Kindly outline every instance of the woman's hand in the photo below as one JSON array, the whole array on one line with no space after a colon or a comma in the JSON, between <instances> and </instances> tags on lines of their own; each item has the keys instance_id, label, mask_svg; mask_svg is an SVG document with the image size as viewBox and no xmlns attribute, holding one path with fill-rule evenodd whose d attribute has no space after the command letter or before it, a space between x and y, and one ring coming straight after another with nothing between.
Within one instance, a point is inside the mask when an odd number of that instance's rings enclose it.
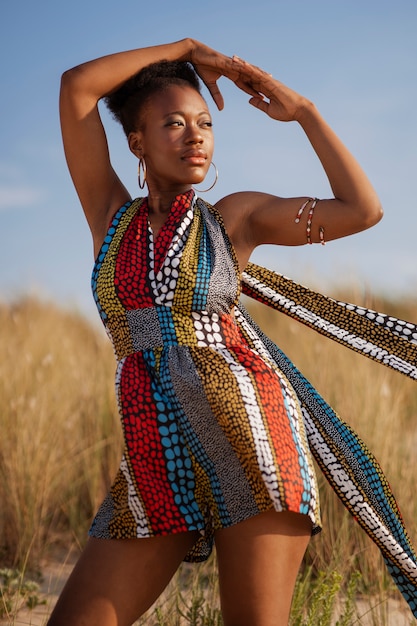
<instances>
[{"instance_id":1,"label":"woman's hand","mask_svg":"<svg viewBox=\"0 0 417 626\"><path fill-rule=\"evenodd\" d=\"M197 41L192 40L192 47L190 55L190 60L199 76L208 89L219 110L223 110L224 104L222 95L217 84L220 77L225 76L233 82L243 91L251 96L249 102L272 118L281 121L290 121L299 119L307 100L275 79L265 71L244 61L237 56L229 57Z\"/></svg>"},{"instance_id":2,"label":"woman's hand","mask_svg":"<svg viewBox=\"0 0 417 626\"><path fill-rule=\"evenodd\" d=\"M215 103L219 110L224 109L224 100L217 83L220 77L224 76L234 82L247 93L254 97L258 97L258 92L249 85L240 85L240 68L235 62L234 58L229 57L197 41L192 40L192 47L190 55L190 60L199 76L208 89Z\"/></svg>"},{"instance_id":3,"label":"woman's hand","mask_svg":"<svg viewBox=\"0 0 417 626\"><path fill-rule=\"evenodd\" d=\"M233 67L238 73L238 79L233 81L241 89L252 96L249 101L250 104L264 112L273 119L284 122L298 120L301 118L303 111L308 103L307 99L297 93L272 77L272 75L259 68L244 61L238 57L233 56Z\"/></svg>"}]
</instances>

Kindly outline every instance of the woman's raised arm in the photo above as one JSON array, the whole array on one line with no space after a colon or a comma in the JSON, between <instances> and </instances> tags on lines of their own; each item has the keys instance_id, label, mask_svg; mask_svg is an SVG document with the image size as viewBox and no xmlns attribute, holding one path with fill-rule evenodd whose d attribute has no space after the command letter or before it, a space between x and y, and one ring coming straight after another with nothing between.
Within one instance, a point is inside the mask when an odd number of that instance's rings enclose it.
<instances>
[{"instance_id":1,"label":"woman's raised arm","mask_svg":"<svg viewBox=\"0 0 417 626\"><path fill-rule=\"evenodd\" d=\"M92 232L95 243L100 244L105 234L111 215L125 202L129 199L129 194L114 171L111 164L105 132L98 111L98 102L101 98L120 87L124 82L148 64L164 59L173 60L188 59L191 49L191 43L188 39L176 43L118 53L99 58L85 63L67 71L62 76L60 96L60 115L65 154L72 179Z\"/></svg>"},{"instance_id":2,"label":"woman's raised arm","mask_svg":"<svg viewBox=\"0 0 417 626\"><path fill-rule=\"evenodd\" d=\"M224 215L231 234L235 233L236 247L248 248L248 252L259 244L268 243L295 245L339 238L365 229L377 223L382 216L382 210L377 194L360 165L318 112L313 103L284 85L262 70L235 57L234 63L240 77L235 81L240 88L249 93L257 92L256 96L251 97L249 102L276 121L298 121L321 162L330 184L334 197L317 203L312 198L309 203L305 197L286 199L259 193L243 193L227 197L217 204ZM234 229L233 217L236 213L236 204L240 209L240 217Z\"/></svg>"},{"instance_id":3,"label":"woman's raised arm","mask_svg":"<svg viewBox=\"0 0 417 626\"><path fill-rule=\"evenodd\" d=\"M216 82L227 64L230 71L233 66L231 59L192 39L185 39L173 43L112 54L87 62L65 72L62 77L60 96L60 116L65 153L70 173L91 229L96 245L100 245L106 231L110 217L130 196L112 167L105 133L98 111L98 101L121 86L124 82L149 64L163 60L180 60L192 62L210 91L218 108L222 108L223 101Z\"/></svg>"}]
</instances>

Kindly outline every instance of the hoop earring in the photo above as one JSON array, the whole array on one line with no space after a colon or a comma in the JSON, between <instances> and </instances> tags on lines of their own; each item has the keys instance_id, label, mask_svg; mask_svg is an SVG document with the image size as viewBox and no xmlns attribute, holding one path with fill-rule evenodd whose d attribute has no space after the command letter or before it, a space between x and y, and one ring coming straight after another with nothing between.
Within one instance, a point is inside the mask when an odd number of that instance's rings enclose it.
<instances>
[{"instance_id":1,"label":"hoop earring","mask_svg":"<svg viewBox=\"0 0 417 626\"><path fill-rule=\"evenodd\" d=\"M217 182L218 178L218 171L216 166L213 161L209 164L214 167L215 173L215 177L214 181L210 187L204 190L198 189L194 187L195 191L197 191L200 193L204 193L209 191L212 189L213 189Z\"/></svg>"},{"instance_id":2,"label":"hoop earring","mask_svg":"<svg viewBox=\"0 0 417 626\"><path fill-rule=\"evenodd\" d=\"M140 188L140 189L144 189L146 181L146 176L147 172L146 163L143 157L139 157L138 168L138 184ZM141 181L141 168L143 171L143 178Z\"/></svg>"}]
</instances>

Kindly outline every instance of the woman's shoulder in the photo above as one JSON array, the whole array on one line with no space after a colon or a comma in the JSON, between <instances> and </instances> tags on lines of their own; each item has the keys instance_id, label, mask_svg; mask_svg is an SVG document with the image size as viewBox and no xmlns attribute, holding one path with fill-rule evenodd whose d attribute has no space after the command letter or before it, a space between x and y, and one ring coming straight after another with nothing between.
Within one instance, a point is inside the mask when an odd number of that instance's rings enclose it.
<instances>
[{"instance_id":1,"label":"woman's shoulder","mask_svg":"<svg viewBox=\"0 0 417 626\"><path fill-rule=\"evenodd\" d=\"M245 209L250 210L251 207L254 207L268 197L270 197L270 194L258 191L237 191L239 192L234 192L225 196L215 203L215 206L219 212L224 212L239 209Z\"/></svg>"},{"instance_id":2,"label":"woman's shoulder","mask_svg":"<svg viewBox=\"0 0 417 626\"><path fill-rule=\"evenodd\" d=\"M231 232L236 228L242 227L245 222L249 220L251 215L261 203L268 195L262 192L252 191L238 191L225 196L213 205L222 217L228 230Z\"/></svg>"}]
</instances>

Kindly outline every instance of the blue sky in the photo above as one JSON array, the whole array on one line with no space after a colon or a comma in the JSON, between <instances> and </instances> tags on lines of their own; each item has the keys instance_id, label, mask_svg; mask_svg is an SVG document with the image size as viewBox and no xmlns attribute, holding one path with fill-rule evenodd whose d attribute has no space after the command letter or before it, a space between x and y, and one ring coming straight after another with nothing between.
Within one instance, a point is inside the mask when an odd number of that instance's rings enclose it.
<instances>
[{"instance_id":1,"label":"blue sky","mask_svg":"<svg viewBox=\"0 0 417 626\"><path fill-rule=\"evenodd\" d=\"M236 54L258 65L314 101L329 122L359 160L378 191L385 210L385 218L372 230L330 244L295 248L263 247L252 258L300 281L329 293L353 282L360 289L371 289L372 293L414 296L417 288L417 119L417 2L413 0L306 0L282 1L212 0L203 4L190 0L141 2L137 0L102 1L16 0L3 4L0 23L1 85L0 166L0 298L9 300L30 291L90 314L94 308L90 290L90 277L93 259L90 235L66 169L60 137L57 106L60 76L65 69L92 58L120 50L177 40L190 35L230 55ZM213 108L216 139L215 161L220 173L219 183L205 198L212 202L230 192L246 189L260 190L285 196L298 195L329 196L329 187L316 158L297 125L273 122L247 104L247 96L221 79L226 107L220 114ZM135 160L128 151L120 128L103 112L115 168L133 195L138 195Z\"/></svg>"}]
</instances>

